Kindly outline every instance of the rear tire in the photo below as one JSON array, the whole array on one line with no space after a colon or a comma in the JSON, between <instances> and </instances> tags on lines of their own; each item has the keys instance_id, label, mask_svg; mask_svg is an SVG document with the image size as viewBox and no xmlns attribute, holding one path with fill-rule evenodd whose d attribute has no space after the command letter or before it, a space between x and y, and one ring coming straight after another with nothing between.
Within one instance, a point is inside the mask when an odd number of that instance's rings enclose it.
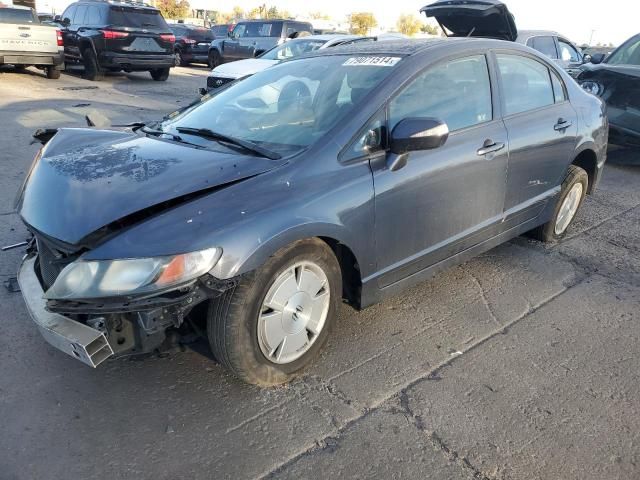
<instances>
[{"instance_id":1,"label":"rear tire","mask_svg":"<svg viewBox=\"0 0 640 480\"><path fill-rule=\"evenodd\" d=\"M209 68L213 69L222 64L222 59L219 52L217 50L213 50L209 52L208 59L208 64Z\"/></svg>"},{"instance_id":2,"label":"rear tire","mask_svg":"<svg viewBox=\"0 0 640 480\"><path fill-rule=\"evenodd\" d=\"M94 52L91 48L85 48L82 52L82 58L84 66L84 73L83 77L88 80L93 81L100 81L104 78L104 74L100 67L96 56Z\"/></svg>"},{"instance_id":3,"label":"rear tire","mask_svg":"<svg viewBox=\"0 0 640 480\"><path fill-rule=\"evenodd\" d=\"M530 236L538 240L549 243L554 243L559 241L566 236L568 228L573 222L579 209L583 202L588 188L588 175L584 169L574 165L570 165L562 185L561 192L552 217L550 221L529 232Z\"/></svg>"},{"instance_id":4,"label":"rear tire","mask_svg":"<svg viewBox=\"0 0 640 480\"><path fill-rule=\"evenodd\" d=\"M320 239L309 239L296 242L272 255L265 264L250 274L242 277L238 285L210 303L207 321L207 333L213 354L220 363L245 382L262 386L272 386L288 382L301 372L317 355L325 343L335 320L342 296L342 278L339 264L331 249Z\"/></svg>"},{"instance_id":5,"label":"rear tire","mask_svg":"<svg viewBox=\"0 0 640 480\"><path fill-rule=\"evenodd\" d=\"M154 81L166 81L169 77L170 72L170 68L166 67L168 68L163 68L151 70L150 72L151 76Z\"/></svg>"},{"instance_id":6,"label":"rear tire","mask_svg":"<svg viewBox=\"0 0 640 480\"><path fill-rule=\"evenodd\" d=\"M61 73L58 67L54 66L47 66L45 71L46 73L46 77L49 79L59 79L61 75Z\"/></svg>"},{"instance_id":7,"label":"rear tire","mask_svg":"<svg viewBox=\"0 0 640 480\"><path fill-rule=\"evenodd\" d=\"M174 54L175 58L175 66L185 67L189 65L189 63L185 61L179 49L176 49Z\"/></svg>"}]
</instances>

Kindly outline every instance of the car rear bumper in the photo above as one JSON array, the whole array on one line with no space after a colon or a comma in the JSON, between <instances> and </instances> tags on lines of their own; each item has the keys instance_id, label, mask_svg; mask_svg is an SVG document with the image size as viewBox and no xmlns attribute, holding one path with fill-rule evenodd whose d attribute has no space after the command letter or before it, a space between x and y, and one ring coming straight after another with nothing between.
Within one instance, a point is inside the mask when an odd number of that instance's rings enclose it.
<instances>
[{"instance_id":1,"label":"car rear bumper","mask_svg":"<svg viewBox=\"0 0 640 480\"><path fill-rule=\"evenodd\" d=\"M104 333L62 315L46 311L46 301L43 297L44 293L35 271L35 256L25 260L21 266L18 276L18 281L27 307L31 317L36 324L40 332L46 341L56 348L84 363L95 368L101 363L114 354L112 349Z\"/></svg>"},{"instance_id":2,"label":"car rear bumper","mask_svg":"<svg viewBox=\"0 0 640 480\"><path fill-rule=\"evenodd\" d=\"M198 52L194 52L186 51L182 52L182 58L186 61L193 62L197 62L208 63L208 50L206 51Z\"/></svg>"},{"instance_id":3,"label":"car rear bumper","mask_svg":"<svg viewBox=\"0 0 640 480\"><path fill-rule=\"evenodd\" d=\"M162 54L151 54L145 55L135 54L125 54L108 52L104 52L100 57L99 62L101 67L110 68L118 68L127 71L141 71L153 69L174 67L175 62L175 58L172 53Z\"/></svg>"},{"instance_id":4,"label":"car rear bumper","mask_svg":"<svg viewBox=\"0 0 640 480\"><path fill-rule=\"evenodd\" d=\"M64 54L62 50L56 53L11 51L0 51L0 64L22 65L53 66L64 66Z\"/></svg>"}]
</instances>

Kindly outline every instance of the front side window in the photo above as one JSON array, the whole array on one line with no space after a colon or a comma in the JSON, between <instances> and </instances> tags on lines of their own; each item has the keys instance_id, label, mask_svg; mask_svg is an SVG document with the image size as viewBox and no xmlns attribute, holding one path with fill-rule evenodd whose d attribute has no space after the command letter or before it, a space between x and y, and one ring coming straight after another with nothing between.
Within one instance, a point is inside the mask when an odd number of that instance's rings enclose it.
<instances>
[{"instance_id":1,"label":"front side window","mask_svg":"<svg viewBox=\"0 0 640 480\"><path fill-rule=\"evenodd\" d=\"M177 133L180 128L208 129L221 134L260 144L283 155L292 154L315 143L336 125L345 120L354 109L388 76L395 70L395 66L401 61L401 57L359 56L335 55L289 61L267 69L231 86L212 97L161 124L162 129ZM196 143L200 139L188 139Z\"/></svg>"},{"instance_id":2,"label":"front side window","mask_svg":"<svg viewBox=\"0 0 640 480\"><path fill-rule=\"evenodd\" d=\"M505 115L511 115L555 104L555 99L548 68L543 64L533 59L518 55L498 54L497 59L503 89L502 93L505 109Z\"/></svg>"},{"instance_id":3,"label":"front side window","mask_svg":"<svg viewBox=\"0 0 640 480\"><path fill-rule=\"evenodd\" d=\"M607 64L616 65L633 65L640 66L640 37L637 37L624 44L609 57L606 62Z\"/></svg>"},{"instance_id":4,"label":"front side window","mask_svg":"<svg viewBox=\"0 0 640 480\"><path fill-rule=\"evenodd\" d=\"M490 79L485 55L479 55L450 61L430 68L421 74L395 98L389 104L389 127L390 131L403 119L413 117L432 117L443 121L448 125L450 132L493 120Z\"/></svg>"},{"instance_id":5,"label":"front side window","mask_svg":"<svg viewBox=\"0 0 640 480\"><path fill-rule=\"evenodd\" d=\"M574 46L567 42L563 40L559 39L558 41L560 48L560 58L564 61L575 63L577 63L581 61L580 55Z\"/></svg>"},{"instance_id":6,"label":"front side window","mask_svg":"<svg viewBox=\"0 0 640 480\"><path fill-rule=\"evenodd\" d=\"M527 45L542 53L552 59L558 59L558 56L555 43L554 38L550 36L540 36L538 37L534 37L528 40Z\"/></svg>"}]
</instances>

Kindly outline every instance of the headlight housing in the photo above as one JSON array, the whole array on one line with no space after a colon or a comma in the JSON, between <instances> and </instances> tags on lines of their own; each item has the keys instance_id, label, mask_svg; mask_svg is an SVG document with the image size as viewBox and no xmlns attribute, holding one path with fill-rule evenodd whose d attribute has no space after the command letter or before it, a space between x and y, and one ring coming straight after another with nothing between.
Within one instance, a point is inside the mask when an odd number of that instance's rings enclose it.
<instances>
[{"instance_id":1,"label":"headlight housing","mask_svg":"<svg viewBox=\"0 0 640 480\"><path fill-rule=\"evenodd\" d=\"M603 85L595 81L584 81L580 82L580 86L586 91L596 96L601 96L604 91Z\"/></svg>"},{"instance_id":2,"label":"headlight housing","mask_svg":"<svg viewBox=\"0 0 640 480\"><path fill-rule=\"evenodd\" d=\"M94 261L77 260L65 267L45 295L46 299L81 299L112 297L127 295L151 293L187 283L203 275L212 269L220 259L222 251L219 247L206 250L166 257Z\"/></svg>"}]
</instances>

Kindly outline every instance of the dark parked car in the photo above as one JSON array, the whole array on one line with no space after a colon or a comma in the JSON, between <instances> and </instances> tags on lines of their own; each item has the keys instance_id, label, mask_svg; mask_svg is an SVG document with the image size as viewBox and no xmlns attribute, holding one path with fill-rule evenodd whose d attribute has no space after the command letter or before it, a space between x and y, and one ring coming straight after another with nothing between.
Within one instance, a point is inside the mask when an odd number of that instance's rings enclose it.
<instances>
[{"instance_id":1,"label":"dark parked car","mask_svg":"<svg viewBox=\"0 0 640 480\"><path fill-rule=\"evenodd\" d=\"M267 51L291 38L295 38L303 34L311 35L313 31L311 23L288 20L249 20L239 22L227 38L214 40L209 49L209 67L214 68L223 63L255 57Z\"/></svg>"},{"instance_id":2,"label":"dark parked car","mask_svg":"<svg viewBox=\"0 0 640 480\"><path fill-rule=\"evenodd\" d=\"M630 39L618 48L608 57L603 54L593 54L592 63L584 66L583 70L577 79L581 86L591 93L600 97L606 102L608 115L611 126L610 137L610 143L625 147L640 149L640 33Z\"/></svg>"},{"instance_id":3,"label":"dark parked car","mask_svg":"<svg viewBox=\"0 0 640 480\"><path fill-rule=\"evenodd\" d=\"M149 71L155 81L165 81L169 77L170 69L175 63L174 46L175 38L158 9L140 4L125 2L98 0L83 0L71 4L64 12L60 19L64 41L66 63L80 63L84 65L84 77L90 80L100 80L106 71L119 72Z\"/></svg>"},{"instance_id":4,"label":"dark parked car","mask_svg":"<svg viewBox=\"0 0 640 480\"><path fill-rule=\"evenodd\" d=\"M186 66L192 63L207 63L210 44L213 40L214 36L210 29L205 28L192 25L182 25L178 24L169 26L175 37L175 44L174 49L176 66Z\"/></svg>"},{"instance_id":5,"label":"dark parked car","mask_svg":"<svg viewBox=\"0 0 640 480\"><path fill-rule=\"evenodd\" d=\"M606 158L607 123L602 100L585 92L550 59L516 43L479 39L436 39L424 41L369 42L326 50L280 63L233 85L154 125L104 130L61 129L38 154L18 198L17 210L34 237L18 275L27 306L48 342L94 367L109 356L151 351L163 343L167 331L191 324L208 337L214 356L241 379L264 386L287 381L313 359L327 339L342 300L360 309L526 232L548 242L563 238L585 195L595 190Z\"/></svg>"},{"instance_id":6,"label":"dark parked car","mask_svg":"<svg viewBox=\"0 0 640 480\"><path fill-rule=\"evenodd\" d=\"M517 30L515 19L505 4L498 0L440 0L421 9L427 16L436 18L445 34L452 36L496 38L512 41L526 45L539 51L555 61L571 75L575 77L579 72L579 68L585 60L579 48L569 40L557 32L542 30Z\"/></svg>"},{"instance_id":7,"label":"dark parked car","mask_svg":"<svg viewBox=\"0 0 640 480\"><path fill-rule=\"evenodd\" d=\"M213 25L210 29L212 33L216 39L223 38L221 39L227 38L229 34L235 26L235 24L219 24L217 25Z\"/></svg>"}]
</instances>

